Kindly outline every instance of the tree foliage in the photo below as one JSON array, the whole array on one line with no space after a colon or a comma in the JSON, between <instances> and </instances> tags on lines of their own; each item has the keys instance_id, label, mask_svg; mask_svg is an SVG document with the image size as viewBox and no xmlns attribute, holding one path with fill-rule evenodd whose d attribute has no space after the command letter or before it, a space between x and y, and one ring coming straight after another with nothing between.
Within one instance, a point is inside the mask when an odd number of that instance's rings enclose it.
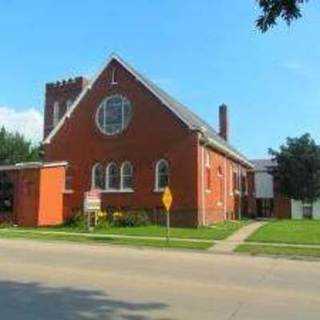
<instances>
[{"instance_id":1,"label":"tree foliage","mask_svg":"<svg viewBox=\"0 0 320 320\"><path fill-rule=\"evenodd\" d=\"M37 161L41 160L41 147L32 145L30 141L26 140L24 136L18 133L14 133L8 132L3 126L0 130L0 165L8 165L18 163L20 162Z\"/></svg>"},{"instance_id":2,"label":"tree foliage","mask_svg":"<svg viewBox=\"0 0 320 320\"><path fill-rule=\"evenodd\" d=\"M282 19L290 26L291 22L301 17L302 16L301 11L301 5L307 2L309 0L257 0L258 4L262 11L262 13L256 21L257 28L263 32L267 31L277 23L278 19Z\"/></svg>"},{"instance_id":3,"label":"tree foliage","mask_svg":"<svg viewBox=\"0 0 320 320\"><path fill-rule=\"evenodd\" d=\"M275 151L270 149L269 152L273 157L273 159L277 165L271 170L280 193L290 198L304 202L313 202L320 198L320 146L313 140L309 134L305 134L298 138L287 138L286 143L280 146L280 151Z\"/></svg>"}]
</instances>

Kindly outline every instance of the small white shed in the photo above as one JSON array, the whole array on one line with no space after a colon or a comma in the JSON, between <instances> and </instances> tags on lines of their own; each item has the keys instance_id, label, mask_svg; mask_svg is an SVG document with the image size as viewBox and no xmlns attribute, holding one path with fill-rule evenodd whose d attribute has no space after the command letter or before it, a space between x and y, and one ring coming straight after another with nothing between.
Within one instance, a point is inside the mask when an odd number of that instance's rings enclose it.
<instances>
[{"instance_id":1,"label":"small white shed","mask_svg":"<svg viewBox=\"0 0 320 320\"><path fill-rule=\"evenodd\" d=\"M320 219L320 200L316 201L312 205L308 206L303 206L302 202L300 201L295 200L291 200L291 215L292 219L300 219L307 218L308 216L313 219Z\"/></svg>"}]
</instances>

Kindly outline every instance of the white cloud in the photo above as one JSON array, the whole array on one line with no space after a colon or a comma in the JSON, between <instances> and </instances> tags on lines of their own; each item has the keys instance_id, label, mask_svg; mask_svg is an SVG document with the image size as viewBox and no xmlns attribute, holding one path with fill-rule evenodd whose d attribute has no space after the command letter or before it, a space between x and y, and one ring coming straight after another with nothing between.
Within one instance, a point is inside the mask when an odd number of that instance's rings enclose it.
<instances>
[{"instance_id":1,"label":"white cloud","mask_svg":"<svg viewBox=\"0 0 320 320\"><path fill-rule=\"evenodd\" d=\"M281 66L283 68L292 74L294 74L305 77L310 77L314 75L314 70L304 63L301 63L297 61L286 61L282 63Z\"/></svg>"},{"instance_id":2,"label":"white cloud","mask_svg":"<svg viewBox=\"0 0 320 320\"><path fill-rule=\"evenodd\" d=\"M286 69L294 71L299 71L304 69L304 66L300 63L293 61L287 61L283 63L282 66Z\"/></svg>"},{"instance_id":3,"label":"white cloud","mask_svg":"<svg viewBox=\"0 0 320 320\"><path fill-rule=\"evenodd\" d=\"M6 107L0 107L0 127L4 126L7 130L15 132L16 131L24 135L26 138L31 140L36 143L42 141L43 129L43 116L41 112L33 108L22 110L21 111Z\"/></svg>"}]
</instances>

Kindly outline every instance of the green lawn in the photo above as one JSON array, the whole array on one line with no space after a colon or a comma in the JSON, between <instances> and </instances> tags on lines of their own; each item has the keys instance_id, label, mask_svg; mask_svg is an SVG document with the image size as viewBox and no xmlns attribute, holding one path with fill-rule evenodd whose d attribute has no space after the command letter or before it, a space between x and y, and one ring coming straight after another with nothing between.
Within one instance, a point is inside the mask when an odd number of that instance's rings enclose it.
<instances>
[{"instance_id":1,"label":"green lawn","mask_svg":"<svg viewBox=\"0 0 320 320\"><path fill-rule=\"evenodd\" d=\"M48 241L68 241L86 243L99 243L117 245L142 246L158 247L165 248L173 248L192 249L203 250L207 249L212 246L212 243L198 241L200 242L182 241L176 241L170 240L168 244L165 240L156 240L134 239L121 239L109 237L102 237L98 235L93 234L73 235L69 235L54 233L48 234L40 231L24 230L2 229L0 232L0 238L13 239L30 239Z\"/></svg>"},{"instance_id":2,"label":"green lawn","mask_svg":"<svg viewBox=\"0 0 320 320\"><path fill-rule=\"evenodd\" d=\"M249 222L247 221L227 221L223 222L217 223L209 227L189 228L170 228L170 236L174 238L189 239L216 240L220 240L224 239ZM166 233L166 229L164 226L152 225L147 226L137 227L113 227L109 226L97 227L94 233L99 234L115 234L120 235L160 237L165 237ZM71 232L86 232L85 229L65 226L64 227L42 228L38 230L60 231Z\"/></svg>"},{"instance_id":3,"label":"green lawn","mask_svg":"<svg viewBox=\"0 0 320 320\"><path fill-rule=\"evenodd\" d=\"M320 257L320 248L310 248L292 247L284 246L284 247L268 245L258 245L242 244L244 245L239 245L235 250L235 252L242 253L248 253L252 255L278 255L296 257L303 256L307 256Z\"/></svg>"},{"instance_id":4,"label":"green lawn","mask_svg":"<svg viewBox=\"0 0 320 320\"><path fill-rule=\"evenodd\" d=\"M259 229L252 235L245 241L260 242L280 243L297 244L301 244L320 245L320 221L312 220L279 220L275 221L272 221L266 224Z\"/></svg>"}]
</instances>

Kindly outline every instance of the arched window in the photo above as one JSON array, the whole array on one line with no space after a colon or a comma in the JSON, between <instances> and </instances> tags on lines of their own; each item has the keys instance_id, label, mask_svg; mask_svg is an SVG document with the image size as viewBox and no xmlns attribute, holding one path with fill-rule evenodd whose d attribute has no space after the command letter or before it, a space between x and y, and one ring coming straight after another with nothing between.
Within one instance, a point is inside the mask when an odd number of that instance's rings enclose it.
<instances>
[{"instance_id":1,"label":"arched window","mask_svg":"<svg viewBox=\"0 0 320 320\"><path fill-rule=\"evenodd\" d=\"M59 102L56 101L53 106L52 124L55 127L59 121Z\"/></svg>"},{"instance_id":2,"label":"arched window","mask_svg":"<svg viewBox=\"0 0 320 320\"><path fill-rule=\"evenodd\" d=\"M223 171L221 166L219 166L218 169L219 185L219 201L218 201L221 205L224 201L224 192L225 194L224 188L225 190L224 186Z\"/></svg>"},{"instance_id":3,"label":"arched window","mask_svg":"<svg viewBox=\"0 0 320 320\"><path fill-rule=\"evenodd\" d=\"M111 80L111 84L114 85L118 84L117 83L116 78L116 70L114 67L112 70Z\"/></svg>"},{"instance_id":4,"label":"arched window","mask_svg":"<svg viewBox=\"0 0 320 320\"><path fill-rule=\"evenodd\" d=\"M223 176L223 171L221 166L219 166L218 169L218 176L221 177Z\"/></svg>"},{"instance_id":5,"label":"arched window","mask_svg":"<svg viewBox=\"0 0 320 320\"><path fill-rule=\"evenodd\" d=\"M96 118L97 126L104 134L108 135L112 135L120 133L128 126L132 116L132 109L130 101L124 97L120 95L116 95L105 98L102 102L99 107L97 111Z\"/></svg>"},{"instance_id":6,"label":"arched window","mask_svg":"<svg viewBox=\"0 0 320 320\"><path fill-rule=\"evenodd\" d=\"M92 171L92 189L101 189L101 190L105 189L105 171L103 165L99 163L97 163L93 166Z\"/></svg>"},{"instance_id":7,"label":"arched window","mask_svg":"<svg viewBox=\"0 0 320 320\"><path fill-rule=\"evenodd\" d=\"M131 163L127 161L123 163L121 167L121 189L125 190L126 189L132 189L133 187L133 167Z\"/></svg>"},{"instance_id":8,"label":"arched window","mask_svg":"<svg viewBox=\"0 0 320 320\"><path fill-rule=\"evenodd\" d=\"M155 180L155 187L156 191L161 191L168 185L169 181L169 165L167 161L163 159L162 159L158 161L156 165Z\"/></svg>"},{"instance_id":9,"label":"arched window","mask_svg":"<svg viewBox=\"0 0 320 320\"><path fill-rule=\"evenodd\" d=\"M66 191L73 190L73 182L74 172L73 168L69 165L67 168L66 172L65 183L65 189ZM92 184L91 185L92 187Z\"/></svg>"},{"instance_id":10,"label":"arched window","mask_svg":"<svg viewBox=\"0 0 320 320\"><path fill-rule=\"evenodd\" d=\"M106 171L107 173L107 180L106 178L107 184L107 189L111 190L109 189L115 190L120 188L120 177L119 170L118 166L114 163L110 163L107 167Z\"/></svg>"},{"instance_id":11,"label":"arched window","mask_svg":"<svg viewBox=\"0 0 320 320\"><path fill-rule=\"evenodd\" d=\"M70 109L71 105L73 104L73 100L71 98L67 100L66 103L66 111Z\"/></svg>"}]
</instances>

